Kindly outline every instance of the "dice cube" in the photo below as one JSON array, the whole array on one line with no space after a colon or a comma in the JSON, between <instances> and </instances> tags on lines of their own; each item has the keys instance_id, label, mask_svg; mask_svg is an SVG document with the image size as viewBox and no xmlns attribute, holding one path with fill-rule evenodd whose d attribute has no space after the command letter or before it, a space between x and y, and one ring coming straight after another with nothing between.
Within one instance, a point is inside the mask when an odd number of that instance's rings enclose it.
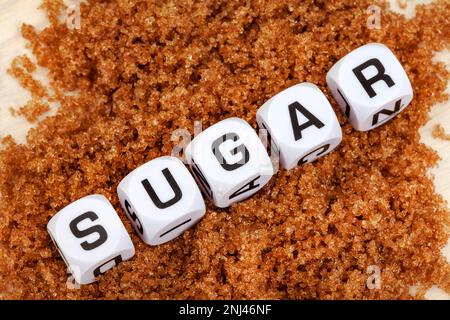
<instances>
[{"instance_id":1,"label":"dice cube","mask_svg":"<svg viewBox=\"0 0 450 320\"><path fill-rule=\"evenodd\" d=\"M47 229L53 241L72 274L76 282L80 284L88 284L94 282L97 276L104 273L117 264L134 256L135 250L130 237L112 205L103 195L90 195L73 202L58 212L48 223Z\"/></svg>"},{"instance_id":2,"label":"dice cube","mask_svg":"<svg viewBox=\"0 0 450 320\"><path fill-rule=\"evenodd\" d=\"M246 121L238 118L230 118L219 122L208 128L193 139L186 149L185 158L204 193L215 205L222 208L227 207L252 195L262 188L270 179L275 171L265 148L255 131Z\"/></svg>"},{"instance_id":3,"label":"dice cube","mask_svg":"<svg viewBox=\"0 0 450 320\"><path fill-rule=\"evenodd\" d=\"M136 231L143 241L150 245L159 245L175 238L194 225L204 216L206 209L201 193L194 179L184 164L178 158L166 156L154 159L137 168L130 173L118 184L117 191L121 204L127 216L131 221Z\"/></svg>"},{"instance_id":4,"label":"dice cube","mask_svg":"<svg viewBox=\"0 0 450 320\"><path fill-rule=\"evenodd\" d=\"M401 112L411 101L413 97L413 91L407 75L401 64L389 48L382 44L372 43L363 46L351 52L337 62L330 70L327 75L327 83L332 94L355 129L361 131L367 131L375 128L387 122Z\"/></svg>"},{"instance_id":5,"label":"dice cube","mask_svg":"<svg viewBox=\"0 0 450 320\"><path fill-rule=\"evenodd\" d=\"M279 151L280 155L280 162L283 167L288 170L302 164L311 162L318 158L327 154L337 147L340 143L342 139L342 132L339 123L333 110L330 104L325 96L317 86L309 83L301 83L288 88L274 96L262 105L257 112L256 116L259 127L268 130L273 143Z\"/></svg>"}]
</instances>

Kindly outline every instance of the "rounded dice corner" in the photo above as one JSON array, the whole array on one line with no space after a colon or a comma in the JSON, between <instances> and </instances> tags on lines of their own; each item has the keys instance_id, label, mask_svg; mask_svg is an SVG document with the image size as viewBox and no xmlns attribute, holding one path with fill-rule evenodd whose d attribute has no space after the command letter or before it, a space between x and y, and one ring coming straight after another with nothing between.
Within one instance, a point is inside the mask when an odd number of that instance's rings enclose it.
<instances>
[{"instance_id":1,"label":"rounded dice corner","mask_svg":"<svg viewBox=\"0 0 450 320\"><path fill-rule=\"evenodd\" d=\"M98 194L91 194L93 195L88 195L78 199L73 202L70 203L55 213L48 222L47 225L47 229L49 232L53 232L53 236L55 236L55 232L59 221L64 213L65 212L77 206L81 203L87 201L98 201L102 203L108 203L109 205L109 201L104 195Z\"/></svg>"},{"instance_id":2,"label":"rounded dice corner","mask_svg":"<svg viewBox=\"0 0 450 320\"><path fill-rule=\"evenodd\" d=\"M47 231L50 235L53 241L54 241L54 238L52 234L53 234L53 230L54 230L57 223L57 220L58 218L56 213L55 215L53 215L47 223L46 230L47 228Z\"/></svg>"}]
</instances>

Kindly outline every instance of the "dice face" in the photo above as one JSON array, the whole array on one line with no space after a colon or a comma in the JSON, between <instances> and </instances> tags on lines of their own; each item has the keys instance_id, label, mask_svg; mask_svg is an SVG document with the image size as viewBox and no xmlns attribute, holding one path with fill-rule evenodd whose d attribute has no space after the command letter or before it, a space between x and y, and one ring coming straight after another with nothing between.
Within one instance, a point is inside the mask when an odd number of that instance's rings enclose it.
<instances>
[{"instance_id":1,"label":"dice face","mask_svg":"<svg viewBox=\"0 0 450 320\"><path fill-rule=\"evenodd\" d=\"M268 130L273 143L277 146L280 154L280 163L286 169L291 169L298 165L311 162L318 158L327 154L337 147L340 143L342 139L342 132L339 123L333 110L327 99L317 86L309 83L302 83L284 90L267 101L257 112L257 121L260 128Z\"/></svg>"},{"instance_id":2,"label":"dice face","mask_svg":"<svg viewBox=\"0 0 450 320\"><path fill-rule=\"evenodd\" d=\"M60 211L48 222L47 229L50 235L77 283L82 284L88 284L94 282L96 277L105 272L122 261L130 259L135 253L134 246L124 226L110 202L103 195L92 195L80 199L67 206Z\"/></svg>"},{"instance_id":3,"label":"dice face","mask_svg":"<svg viewBox=\"0 0 450 320\"><path fill-rule=\"evenodd\" d=\"M192 172L207 197L217 206L223 208L248 197L260 190L270 179L274 171L271 160L268 155L264 146L255 131L247 122L238 118L229 118L213 125L195 137L186 149L185 154L186 161L190 166Z\"/></svg>"},{"instance_id":4,"label":"dice face","mask_svg":"<svg viewBox=\"0 0 450 320\"><path fill-rule=\"evenodd\" d=\"M410 103L413 97L412 87L405 71L396 57L385 45L373 43L361 47L353 51L337 62L327 74L327 83L334 97L355 129L365 131L373 129L385 123L394 117Z\"/></svg>"},{"instance_id":5,"label":"dice face","mask_svg":"<svg viewBox=\"0 0 450 320\"><path fill-rule=\"evenodd\" d=\"M205 205L200 191L190 172L180 160L174 157L159 157L139 167L127 175L119 184L117 190L121 205L126 214L131 221L136 231L143 241L150 245L157 245L172 240L197 223L205 214Z\"/></svg>"}]
</instances>

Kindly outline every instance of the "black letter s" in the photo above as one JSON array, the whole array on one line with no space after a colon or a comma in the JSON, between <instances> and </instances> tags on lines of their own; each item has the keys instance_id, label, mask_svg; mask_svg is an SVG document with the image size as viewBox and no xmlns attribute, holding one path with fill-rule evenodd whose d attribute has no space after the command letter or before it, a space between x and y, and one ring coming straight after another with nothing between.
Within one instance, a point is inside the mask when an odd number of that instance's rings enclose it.
<instances>
[{"instance_id":1,"label":"black letter s","mask_svg":"<svg viewBox=\"0 0 450 320\"><path fill-rule=\"evenodd\" d=\"M80 238L85 237L94 233L98 233L99 237L97 240L91 243L85 241L80 244L83 249L87 251L93 250L103 244L107 240L108 236L106 230L100 225L95 225L86 229L82 230L78 229L78 224L85 219L89 219L93 221L97 220L98 218L97 214L91 211L88 211L71 221L69 226L71 231L75 237Z\"/></svg>"}]
</instances>

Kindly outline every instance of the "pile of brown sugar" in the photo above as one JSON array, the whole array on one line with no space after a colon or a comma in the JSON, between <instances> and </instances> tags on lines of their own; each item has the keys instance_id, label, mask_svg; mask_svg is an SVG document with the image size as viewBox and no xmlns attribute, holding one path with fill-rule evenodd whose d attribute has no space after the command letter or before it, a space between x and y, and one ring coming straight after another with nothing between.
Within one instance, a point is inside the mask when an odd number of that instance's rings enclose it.
<instances>
[{"instance_id":1,"label":"pile of brown sugar","mask_svg":"<svg viewBox=\"0 0 450 320\"><path fill-rule=\"evenodd\" d=\"M450 1L444 1L418 8L416 17L410 21L389 11L381 1L381 29L368 29L367 20L372 13L366 10L374 1L337 0L333 1L233 1L107 1L93 0L81 6L81 29L70 30L58 20L62 6L57 0L44 2L52 25L41 31L24 24L22 31L41 66L48 68L53 93L49 98L62 103L58 113L45 119L30 131L25 146L5 137L0 155L0 298L94 298L179 299L254 298L324 299L351 298L388 299L409 298L409 286L419 284L418 299L434 284L450 293L450 266L440 251L449 238L450 216L444 200L436 193L427 169L438 161L438 154L419 142L418 129L427 122L430 106L446 99L444 92L449 76L443 64L432 63L433 52L450 46ZM201 121L204 128L230 116L243 118L255 126L255 111L270 97L289 86L306 81L315 83L328 95L343 127L343 142L337 150L316 162L289 171L281 170L264 189L252 197L227 209L217 209L209 203L206 215L198 225L167 244L151 247L139 240L119 206L116 190L117 183L134 168L156 157L169 154L177 141L171 141L172 131L183 127L193 132L194 121ZM352 50L369 42L382 42L394 51L410 77L415 95L412 104L392 121L370 132L356 132L347 122L326 88L325 74L337 60ZM114 205L136 244L136 256L103 275L96 283L72 290L67 287L66 267L47 234L46 223L56 212L76 199L92 193L103 193ZM367 289L368 266L377 266L381 272L381 289ZM28 79L32 89L41 90L40 86Z\"/></svg>"}]
</instances>

